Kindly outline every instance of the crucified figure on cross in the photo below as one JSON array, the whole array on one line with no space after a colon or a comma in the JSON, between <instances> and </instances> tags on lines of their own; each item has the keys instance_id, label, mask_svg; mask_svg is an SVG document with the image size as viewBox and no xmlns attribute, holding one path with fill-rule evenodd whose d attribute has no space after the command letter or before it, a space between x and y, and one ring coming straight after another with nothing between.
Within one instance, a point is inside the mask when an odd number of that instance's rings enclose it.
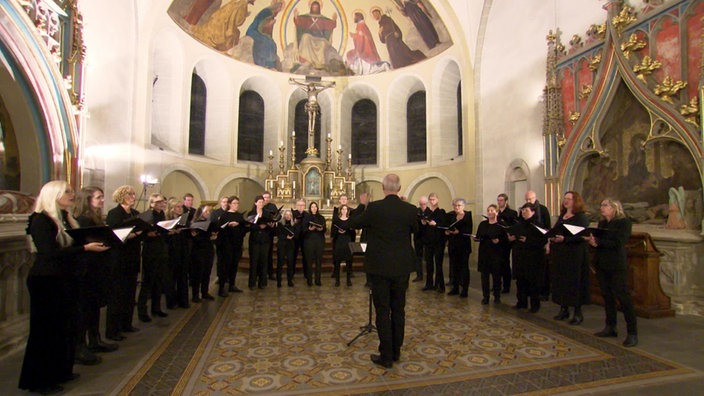
<instances>
[{"instance_id":1,"label":"crucified figure on cross","mask_svg":"<svg viewBox=\"0 0 704 396\"><path fill-rule=\"evenodd\" d=\"M308 99L305 108L308 114L308 146L306 152L311 156L317 155L317 150L315 149L314 138L316 117L320 110L317 98L318 93L330 87L335 87L335 81L322 81L318 78L307 77L304 79L289 78L289 83L299 86L307 95Z\"/></svg>"}]
</instances>

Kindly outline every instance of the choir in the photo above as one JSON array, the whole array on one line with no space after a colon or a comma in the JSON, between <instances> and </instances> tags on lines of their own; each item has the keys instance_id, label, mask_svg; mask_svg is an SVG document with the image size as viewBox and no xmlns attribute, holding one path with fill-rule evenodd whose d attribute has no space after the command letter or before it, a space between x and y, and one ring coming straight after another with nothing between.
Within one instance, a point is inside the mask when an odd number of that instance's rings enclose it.
<instances>
[{"instance_id":1,"label":"choir","mask_svg":"<svg viewBox=\"0 0 704 396\"><path fill-rule=\"evenodd\" d=\"M139 320L145 323L166 315L160 300L164 294L167 309L188 308L193 304L215 299L209 292L212 264L216 261L218 296L224 298L243 291L235 283L246 237L249 232L249 289L265 288L271 279L281 288L284 276L288 287L294 287L295 268L300 252L306 285L322 285L321 274L326 232L332 240L334 286L339 288L341 271L345 271L347 287L352 286L353 272L351 242L357 241L357 230L350 227L350 218L366 210L366 195L357 208L349 207L347 196L341 195L329 227L316 202L297 201L294 208L284 210L271 203L269 191L257 196L249 213L239 212L240 200L237 196L222 197L216 210L207 205L193 209L193 194L186 194L180 199L155 193L148 198L148 209L141 214L135 209L136 195L132 186L121 186L111 195L116 204L103 220L104 193L100 188L86 187L76 196L69 184L55 180L43 186L27 228L37 258L27 280L30 293L30 330L19 387L46 394L60 392L62 383L77 378L72 369L73 363L88 365L101 363L99 354L118 350L118 344L104 341L99 332L100 309L106 307L105 339L123 341L128 333L140 331L132 323L136 304ZM556 226L550 227L550 215L529 190L519 214L509 207L507 194L498 194L497 203L488 205L484 219L474 231L471 211L465 210L466 200L454 198L451 212L439 208L437 193L419 198L417 212L418 230L414 236L416 282L425 279L423 290L444 293L446 285L452 286L448 294L468 298L472 243L478 243L477 268L481 276L482 305L487 305L492 295L496 304L501 304L501 294L510 292L512 279L516 281L516 308L538 313L547 288L560 309L555 318L576 326L583 322L581 306L589 303L589 269L595 267L606 301L606 327L595 335L602 337L616 336L616 299L621 305L629 328L624 347L637 345L636 321L626 286L624 245L630 234L630 223L624 217L617 200L605 199L601 211L602 219L597 228L590 228L580 193L573 191L565 192ZM66 231L80 228L103 230L107 227L124 233L119 242L98 239L78 245ZM449 259L449 283L445 283L443 264L446 246ZM593 267L589 267L589 245L596 251ZM273 252L278 259L273 267Z\"/></svg>"}]
</instances>

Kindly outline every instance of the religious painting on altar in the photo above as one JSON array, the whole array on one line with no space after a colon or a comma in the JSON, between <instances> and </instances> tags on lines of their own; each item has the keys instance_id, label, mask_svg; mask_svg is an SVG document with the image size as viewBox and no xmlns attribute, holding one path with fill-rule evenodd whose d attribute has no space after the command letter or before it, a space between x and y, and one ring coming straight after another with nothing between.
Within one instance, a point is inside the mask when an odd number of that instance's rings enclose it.
<instances>
[{"instance_id":1,"label":"religious painting on altar","mask_svg":"<svg viewBox=\"0 0 704 396\"><path fill-rule=\"evenodd\" d=\"M237 60L280 72L319 76L367 75L405 67L441 53L453 44L447 29L429 0L287 0L173 0L168 12L172 19L192 37L207 46Z\"/></svg>"},{"instance_id":2,"label":"religious painting on altar","mask_svg":"<svg viewBox=\"0 0 704 396\"><path fill-rule=\"evenodd\" d=\"M314 167L311 167L305 176L305 196L317 197L321 195L321 174L318 168Z\"/></svg>"},{"instance_id":3,"label":"religious painting on altar","mask_svg":"<svg viewBox=\"0 0 704 396\"><path fill-rule=\"evenodd\" d=\"M663 124L655 124L650 140L648 140L651 123L649 114L622 82L602 124L603 132L601 143L605 155L588 157L579 164L575 189L581 192L592 218L596 219L599 214L599 204L606 196L621 200L627 216L637 223L668 225L672 228L700 228L702 218L702 187L697 167L692 156L683 143L667 138L660 138L666 130ZM675 227L668 223L672 221L670 214L674 204L684 223Z\"/></svg>"}]
</instances>

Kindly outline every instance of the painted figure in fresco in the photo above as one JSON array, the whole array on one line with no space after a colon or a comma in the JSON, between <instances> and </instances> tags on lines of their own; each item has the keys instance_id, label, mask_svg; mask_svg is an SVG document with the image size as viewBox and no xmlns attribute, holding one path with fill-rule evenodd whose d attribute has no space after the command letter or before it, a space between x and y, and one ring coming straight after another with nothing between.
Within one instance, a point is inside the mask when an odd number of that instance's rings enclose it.
<instances>
[{"instance_id":1,"label":"painted figure in fresco","mask_svg":"<svg viewBox=\"0 0 704 396\"><path fill-rule=\"evenodd\" d=\"M440 43L438 34L434 26L429 17L429 13L421 0L408 0L402 1L398 0L394 0L402 14L408 17L411 21L421 36L423 40L430 50Z\"/></svg>"},{"instance_id":2,"label":"painted figure in fresco","mask_svg":"<svg viewBox=\"0 0 704 396\"><path fill-rule=\"evenodd\" d=\"M191 25L196 25L199 21L203 15L208 9L216 0L195 0L191 5L187 13L183 15L183 19Z\"/></svg>"},{"instance_id":3,"label":"painted figure in fresco","mask_svg":"<svg viewBox=\"0 0 704 396\"><path fill-rule=\"evenodd\" d=\"M351 70L356 74L369 74L390 69L388 62L382 62L375 45L372 34L365 22L363 12L359 10L354 12L354 20L356 27L354 32L349 33L355 48L347 52L346 57L347 62Z\"/></svg>"},{"instance_id":4,"label":"painted figure in fresco","mask_svg":"<svg viewBox=\"0 0 704 396\"><path fill-rule=\"evenodd\" d=\"M275 18L283 6L283 2L278 0L273 0L271 5L265 8L258 13L246 31L246 35L253 39L253 48L252 48L254 64L271 69L279 70L279 59L277 55L276 44L272 37L273 29L276 20Z\"/></svg>"},{"instance_id":5,"label":"painted figure in fresco","mask_svg":"<svg viewBox=\"0 0 704 396\"><path fill-rule=\"evenodd\" d=\"M310 3L310 10L308 14L299 15L298 9L294 10L294 23L296 27L296 33L298 48L298 58L301 63L308 63L316 69L325 69L328 63L332 60L342 61L340 56L330 43L330 38L337 25L337 14L333 14L331 19L321 14L321 3L315 0Z\"/></svg>"},{"instance_id":6,"label":"painted figure in fresco","mask_svg":"<svg viewBox=\"0 0 704 396\"><path fill-rule=\"evenodd\" d=\"M220 51L228 51L239 43L240 35L239 27L242 25L249 14L247 9L249 5L253 5L256 0L233 0L213 13L207 21L201 25L197 25L193 26L192 31L193 35L201 41L210 46Z\"/></svg>"},{"instance_id":7,"label":"painted figure in fresco","mask_svg":"<svg viewBox=\"0 0 704 396\"><path fill-rule=\"evenodd\" d=\"M414 64L425 59L425 55L420 50L412 50L403 42L403 35L397 24L387 15L383 14L380 7L373 7L370 12L374 18L379 24L379 35L380 41L386 45L393 68L396 69Z\"/></svg>"}]
</instances>

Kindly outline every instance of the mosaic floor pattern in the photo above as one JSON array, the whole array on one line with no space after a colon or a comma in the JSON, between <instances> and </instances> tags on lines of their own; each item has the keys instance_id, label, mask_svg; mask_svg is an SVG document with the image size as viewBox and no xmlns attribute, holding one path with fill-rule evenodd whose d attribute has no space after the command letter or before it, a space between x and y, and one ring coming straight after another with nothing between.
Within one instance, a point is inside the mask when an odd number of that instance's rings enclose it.
<instances>
[{"instance_id":1,"label":"mosaic floor pattern","mask_svg":"<svg viewBox=\"0 0 704 396\"><path fill-rule=\"evenodd\" d=\"M505 305L480 306L476 295L465 300L411 287L408 294L406 333L401 360L388 370L372 364L368 357L377 350L378 340L376 333L361 335L351 346L347 345L368 321L368 292L360 287L297 287L249 291L191 311L174 332L123 388L121 394L152 394L168 391L174 394L202 395L225 394L364 394L390 391L394 394L549 394L658 377L685 374L691 371L666 361L599 340L583 330L542 319L526 312L516 312Z\"/></svg>"}]
</instances>

